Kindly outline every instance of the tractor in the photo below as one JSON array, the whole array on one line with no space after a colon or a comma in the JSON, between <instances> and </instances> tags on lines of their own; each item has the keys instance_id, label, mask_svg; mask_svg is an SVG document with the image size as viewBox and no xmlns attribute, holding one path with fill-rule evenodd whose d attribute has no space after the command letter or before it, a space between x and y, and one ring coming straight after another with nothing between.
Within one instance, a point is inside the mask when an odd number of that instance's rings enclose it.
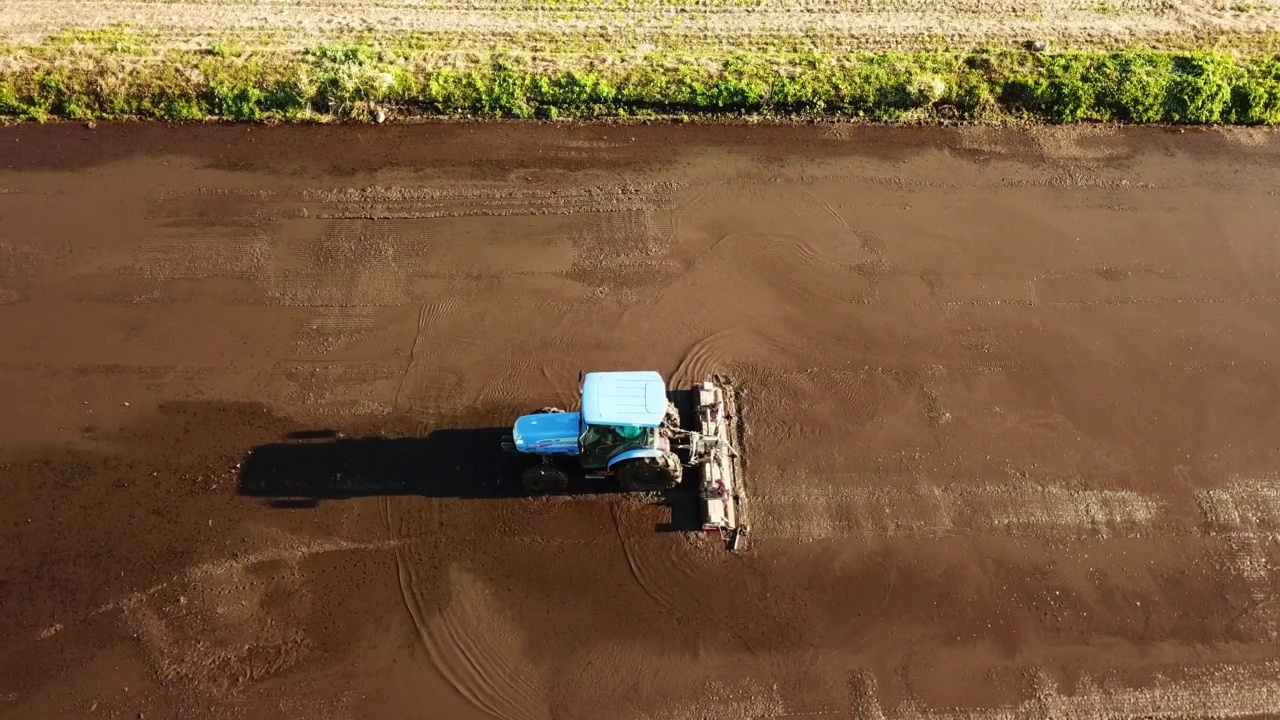
<instances>
[{"instance_id":1,"label":"tractor","mask_svg":"<svg viewBox=\"0 0 1280 720\"><path fill-rule=\"evenodd\" d=\"M646 371L592 372L581 375L581 403L578 412L545 407L516 419L510 436L503 439L504 448L529 460L520 475L524 490L531 495L563 492L571 479L563 465L572 464L590 480L613 479L625 491L665 491L679 486L686 468L700 469L699 488L704 510L704 530L736 528L739 465L736 444L736 403L731 384L720 378L694 384L692 395L697 419L692 427L684 428L678 407L668 396L665 381L657 371Z\"/></svg>"}]
</instances>

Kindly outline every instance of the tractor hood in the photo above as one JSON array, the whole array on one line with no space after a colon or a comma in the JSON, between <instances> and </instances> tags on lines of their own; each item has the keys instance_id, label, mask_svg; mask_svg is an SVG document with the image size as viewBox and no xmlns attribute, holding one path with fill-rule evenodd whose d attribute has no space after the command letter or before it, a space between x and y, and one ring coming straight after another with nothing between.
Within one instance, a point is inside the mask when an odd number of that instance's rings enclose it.
<instances>
[{"instance_id":1,"label":"tractor hood","mask_svg":"<svg viewBox=\"0 0 1280 720\"><path fill-rule=\"evenodd\" d=\"M515 422L512 437L516 450L523 453L544 454L563 454L576 455L579 451L580 414L576 412L563 412L561 413L544 413L520 416Z\"/></svg>"}]
</instances>

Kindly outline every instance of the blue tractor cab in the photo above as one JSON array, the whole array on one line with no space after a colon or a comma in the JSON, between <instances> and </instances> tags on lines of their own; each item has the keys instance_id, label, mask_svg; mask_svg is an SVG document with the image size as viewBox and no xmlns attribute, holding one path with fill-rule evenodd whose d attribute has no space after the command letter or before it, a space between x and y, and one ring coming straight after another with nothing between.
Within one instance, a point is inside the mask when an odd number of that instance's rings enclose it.
<instances>
[{"instance_id":1,"label":"blue tractor cab","mask_svg":"<svg viewBox=\"0 0 1280 720\"><path fill-rule=\"evenodd\" d=\"M516 452L539 457L540 462L524 471L522 478L527 490L541 492L562 488L569 478L554 461L557 456L576 459L577 465L590 477L616 476L627 489L660 489L674 487L680 480L681 464L672 449L670 440L673 432L679 432L679 414L667 396L666 383L656 371L588 372L582 379L580 412L568 412L549 407L518 418L514 424L510 445Z\"/></svg>"}]
</instances>

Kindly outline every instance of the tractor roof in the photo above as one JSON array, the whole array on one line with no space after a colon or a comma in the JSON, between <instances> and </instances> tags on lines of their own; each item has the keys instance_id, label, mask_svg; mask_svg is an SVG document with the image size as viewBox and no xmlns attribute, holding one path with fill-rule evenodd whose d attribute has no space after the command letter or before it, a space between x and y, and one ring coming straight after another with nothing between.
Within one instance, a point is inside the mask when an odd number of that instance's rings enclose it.
<instances>
[{"instance_id":1,"label":"tractor roof","mask_svg":"<svg viewBox=\"0 0 1280 720\"><path fill-rule=\"evenodd\" d=\"M660 374L654 371L630 371L626 372L593 372L585 375L582 388L582 415L586 424L609 425L630 425L644 427L656 427L660 425L666 412L667 400L665 384Z\"/></svg>"}]
</instances>

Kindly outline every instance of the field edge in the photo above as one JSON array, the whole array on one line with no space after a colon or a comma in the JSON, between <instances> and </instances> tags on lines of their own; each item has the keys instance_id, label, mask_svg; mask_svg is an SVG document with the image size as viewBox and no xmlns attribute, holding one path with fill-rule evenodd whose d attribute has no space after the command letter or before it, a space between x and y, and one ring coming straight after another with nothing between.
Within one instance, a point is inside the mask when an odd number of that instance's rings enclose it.
<instances>
[{"instance_id":1,"label":"field edge","mask_svg":"<svg viewBox=\"0 0 1280 720\"><path fill-rule=\"evenodd\" d=\"M526 118L596 120L627 118L692 118L835 119L915 123L1024 121L1058 123L1089 122L1269 125L1280 123L1280 53L1212 50L1037 51L1002 47L911 52L876 51L841 54L774 52L700 54L696 57L664 52L594 57L500 53L447 59L436 50L417 50L410 41L248 50L218 43L205 49L146 48L98 30L63 43L0 49L0 120L162 120L171 121L376 122L447 118Z\"/></svg>"}]
</instances>

